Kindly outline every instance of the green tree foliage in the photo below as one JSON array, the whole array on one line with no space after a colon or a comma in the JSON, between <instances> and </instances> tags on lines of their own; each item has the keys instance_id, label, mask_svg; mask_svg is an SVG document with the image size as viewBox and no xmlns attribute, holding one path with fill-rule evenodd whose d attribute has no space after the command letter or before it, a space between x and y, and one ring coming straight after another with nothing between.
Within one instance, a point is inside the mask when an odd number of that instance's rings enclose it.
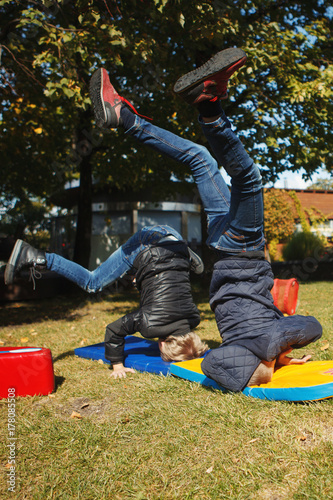
<instances>
[{"instance_id":1,"label":"green tree foliage","mask_svg":"<svg viewBox=\"0 0 333 500\"><path fill-rule=\"evenodd\" d=\"M318 178L315 183L312 184L306 189L311 190L333 190L333 178L332 180L323 178Z\"/></svg>"},{"instance_id":2,"label":"green tree foliage","mask_svg":"<svg viewBox=\"0 0 333 500\"><path fill-rule=\"evenodd\" d=\"M285 190L268 189L264 189L263 193L264 205L264 226L266 242L267 242L270 256L273 261L278 257L278 245L285 242L291 237L295 230L295 216L293 208L293 203Z\"/></svg>"},{"instance_id":3,"label":"green tree foliage","mask_svg":"<svg viewBox=\"0 0 333 500\"><path fill-rule=\"evenodd\" d=\"M295 216L294 211L292 208L292 202L284 190L268 189L264 189L264 218L265 236L268 244L274 241L281 242L285 241L291 237L295 230Z\"/></svg>"},{"instance_id":4,"label":"green tree foliage","mask_svg":"<svg viewBox=\"0 0 333 500\"><path fill-rule=\"evenodd\" d=\"M48 242L50 237L49 231L50 225L49 210L38 200L24 199L26 200L18 200L14 206L8 210L2 219L0 225L0 232L3 234L8 235L14 240L18 238L23 238L39 248L46 248Z\"/></svg>"},{"instance_id":5,"label":"green tree foliage","mask_svg":"<svg viewBox=\"0 0 333 500\"><path fill-rule=\"evenodd\" d=\"M242 47L248 53L248 63L232 80L229 100L225 105L234 126L243 137L246 148L263 170L264 180L273 180L283 171L304 168L309 176L322 165L332 171L332 153L330 149L332 124L332 18L325 2L309 0L298 2L291 0L208 0L201 2L162 0L61 0L0 0L1 28L0 36L1 50L0 87L2 91L2 110L0 128L0 142L2 153L2 168L0 174L0 193L3 198L24 198L35 195L47 200L71 178L81 178L77 251L77 260L86 261L89 250L89 242L92 177L98 185L129 189L150 188L157 198L171 195L169 179L173 176L182 181L190 181L188 169L144 148L140 148L120 130L101 133L95 130L89 107L88 82L96 66L106 67L116 88L144 114L152 117L156 123L190 139L205 143L198 126L195 112L172 94L173 82L181 75L206 60L216 51L232 46ZM79 255L83 248L87 248L85 255Z\"/></svg>"},{"instance_id":6,"label":"green tree foliage","mask_svg":"<svg viewBox=\"0 0 333 500\"><path fill-rule=\"evenodd\" d=\"M319 258L323 254L325 246L323 239L319 236L309 231L303 231L295 233L284 248L282 252L284 260L288 261L293 260L300 260L305 259L311 257Z\"/></svg>"}]
</instances>

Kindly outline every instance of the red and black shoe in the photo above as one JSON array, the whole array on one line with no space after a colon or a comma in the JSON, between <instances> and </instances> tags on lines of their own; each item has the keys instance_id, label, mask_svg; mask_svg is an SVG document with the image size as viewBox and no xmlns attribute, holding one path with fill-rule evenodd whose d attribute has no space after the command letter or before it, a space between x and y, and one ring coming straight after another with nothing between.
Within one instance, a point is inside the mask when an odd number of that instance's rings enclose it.
<instances>
[{"instance_id":1,"label":"red and black shoe","mask_svg":"<svg viewBox=\"0 0 333 500\"><path fill-rule=\"evenodd\" d=\"M108 74L105 69L97 69L91 78L89 89L94 112L94 114L97 126L103 128L117 128L120 123L120 113L122 105L124 99L118 94L110 82Z\"/></svg>"},{"instance_id":2,"label":"red and black shoe","mask_svg":"<svg viewBox=\"0 0 333 500\"><path fill-rule=\"evenodd\" d=\"M111 83L107 71L104 69L97 69L91 77L89 88L95 118L97 126L103 128L116 128L122 124L120 115L122 106L125 104L136 114L150 120L151 118L139 114L131 103L126 99L118 94Z\"/></svg>"},{"instance_id":3,"label":"red and black shoe","mask_svg":"<svg viewBox=\"0 0 333 500\"><path fill-rule=\"evenodd\" d=\"M228 95L227 88L229 80L233 73L245 64L247 58L246 54L243 50L236 48L230 48L219 52L200 67L184 75L178 79L174 86L174 92L181 96L187 103L195 105L207 100L227 99Z\"/></svg>"}]
</instances>

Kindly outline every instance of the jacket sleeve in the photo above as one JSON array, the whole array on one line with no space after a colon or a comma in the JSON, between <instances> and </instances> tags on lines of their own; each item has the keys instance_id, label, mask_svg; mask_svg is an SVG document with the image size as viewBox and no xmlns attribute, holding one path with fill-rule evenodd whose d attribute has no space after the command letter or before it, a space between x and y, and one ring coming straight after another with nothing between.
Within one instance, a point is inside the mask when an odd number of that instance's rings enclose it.
<instances>
[{"instance_id":1,"label":"jacket sleeve","mask_svg":"<svg viewBox=\"0 0 333 500\"><path fill-rule=\"evenodd\" d=\"M248 349L240 345L223 346L211 350L204 358L201 365L202 370L205 375L215 381L224 388L233 392L240 392L245 388L251 377L262 360Z\"/></svg>"},{"instance_id":2,"label":"jacket sleeve","mask_svg":"<svg viewBox=\"0 0 333 500\"><path fill-rule=\"evenodd\" d=\"M105 336L105 358L113 364L124 362L124 352L125 338L127 335L131 335L140 330L140 316L141 318L140 310L137 310L122 317L107 326Z\"/></svg>"}]
</instances>

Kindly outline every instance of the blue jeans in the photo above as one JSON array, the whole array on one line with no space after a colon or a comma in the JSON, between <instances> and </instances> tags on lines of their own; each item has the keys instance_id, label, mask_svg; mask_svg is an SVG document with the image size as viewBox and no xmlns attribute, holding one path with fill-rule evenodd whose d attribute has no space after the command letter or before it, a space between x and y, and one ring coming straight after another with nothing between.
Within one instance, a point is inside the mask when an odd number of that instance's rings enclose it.
<instances>
[{"instance_id":1,"label":"blue jeans","mask_svg":"<svg viewBox=\"0 0 333 500\"><path fill-rule=\"evenodd\" d=\"M146 226L136 233L124 244L111 254L109 258L96 269L93 271L89 271L78 264L54 253L46 253L47 269L51 270L75 283L89 293L94 293L100 291L104 288L112 283L123 275L132 268L135 259L140 252L149 246L155 244L160 240L166 236L171 235L180 240L182 239L181 235L171 227L166 225L158 225L154 226Z\"/></svg>"},{"instance_id":2,"label":"blue jeans","mask_svg":"<svg viewBox=\"0 0 333 500\"><path fill-rule=\"evenodd\" d=\"M217 162L206 148L158 127L137 116L134 124L127 132L141 142L178 161L186 164L190 167L201 197L208 220L208 245L224 253L236 255L241 252L264 249L262 188L260 172L245 151L241 142L231 129L229 121L224 115L214 122L207 124L200 121L204 133L217 159L232 178L231 194L219 170ZM88 292L98 292L127 272L132 266L137 255L146 247L157 242L160 238L170 234L181 240L179 233L169 226L148 226L135 234L94 271L88 271L81 266L56 254L47 254L47 268L54 271L72 281Z\"/></svg>"},{"instance_id":3,"label":"blue jeans","mask_svg":"<svg viewBox=\"0 0 333 500\"><path fill-rule=\"evenodd\" d=\"M260 172L246 152L239 138L231 129L230 123L224 114L214 122L206 124L199 118L202 129L218 161L232 178L230 191L219 170L217 162L205 147L201 146L158 127L136 115L134 124L127 132L141 142L174 159L189 166L197 186L207 216L208 228L208 235L207 244L223 253L235 255L245 251L262 250L264 246L262 185Z\"/></svg>"}]
</instances>

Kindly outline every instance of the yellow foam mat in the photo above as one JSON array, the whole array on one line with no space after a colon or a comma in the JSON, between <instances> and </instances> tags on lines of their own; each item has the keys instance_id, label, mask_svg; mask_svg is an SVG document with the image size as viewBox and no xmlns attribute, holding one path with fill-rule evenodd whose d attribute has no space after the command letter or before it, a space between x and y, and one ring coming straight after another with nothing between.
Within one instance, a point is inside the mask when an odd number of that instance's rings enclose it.
<instances>
[{"instance_id":1,"label":"yellow foam mat","mask_svg":"<svg viewBox=\"0 0 333 500\"><path fill-rule=\"evenodd\" d=\"M271 382L253 387L281 388L292 387L302 387L313 386L330 383L333 383L333 361L313 361L303 364L305 365L294 365L284 366L276 370L273 375Z\"/></svg>"},{"instance_id":2,"label":"yellow foam mat","mask_svg":"<svg viewBox=\"0 0 333 500\"><path fill-rule=\"evenodd\" d=\"M278 400L305 401L325 399L333 396L333 360L328 361L312 361L302 365L292 365L282 367L275 371L271 382L257 386L246 387L243 391L244 395L265 399ZM201 369L202 358L192 360L181 362L171 364L170 371L173 375L209 386L225 390L215 382L204 375Z\"/></svg>"}]
</instances>

